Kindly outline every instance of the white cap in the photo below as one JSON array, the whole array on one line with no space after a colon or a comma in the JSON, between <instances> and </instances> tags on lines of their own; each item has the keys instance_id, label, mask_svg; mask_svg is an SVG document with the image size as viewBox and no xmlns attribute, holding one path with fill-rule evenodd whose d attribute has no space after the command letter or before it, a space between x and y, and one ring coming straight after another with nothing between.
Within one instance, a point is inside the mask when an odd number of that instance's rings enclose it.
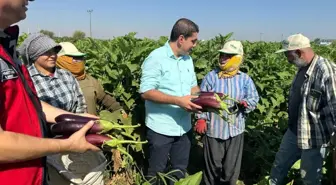
<instances>
[{"instance_id":1,"label":"white cap","mask_svg":"<svg viewBox=\"0 0 336 185\"><path fill-rule=\"evenodd\" d=\"M311 47L310 42L310 40L306 37L300 33L299 34L295 34L290 36L285 40L282 43L282 48L284 48L275 52L277 53L294 50L300 49L307 48Z\"/></svg>"},{"instance_id":2,"label":"white cap","mask_svg":"<svg viewBox=\"0 0 336 185\"><path fill-rule=\"evenodd\" d=\"M234 54L243 55L244 54L243 47L242 43L239 41L234 40L226 42L221 50L219 50L219 52L224 53L230 54Z\"/></svg>"},{"instance_id":3,"label":"white cap","mask_svg":"<svg viewBox=\"0 0 336 185\"><path fill-rule=\"evenodd\" d=\"M71 56L85 56L86 54L81 52L80 53L78 49L77 49L75 45L69 42L63 42L59 43L62 47L61 51L58 54L58 56L66 55Z\"/></svg>"}]
</instances>

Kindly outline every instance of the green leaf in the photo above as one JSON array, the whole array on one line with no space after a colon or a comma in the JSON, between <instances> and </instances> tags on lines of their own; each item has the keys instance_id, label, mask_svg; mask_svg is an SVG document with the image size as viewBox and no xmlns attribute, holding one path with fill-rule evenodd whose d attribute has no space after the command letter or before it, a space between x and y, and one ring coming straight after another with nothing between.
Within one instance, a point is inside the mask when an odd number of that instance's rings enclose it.
<instances>
[{"instance_id":1,"label":"green leaf","mask_svg":"<svg viewBox=\"0 0 336 185\"><path fill-rule=\"evenodd\" d=\"M292 169L299 170L300 168L301 160L297 160L291 168Z\"/></svg>"},{"instance_id":2,"label":"green leaf","mask_svg":"<svg viewBox=\"0 0 336 185\"><path fill-rule=\"evenodd\" d=\"M139 66L138 64L126 64L132 74L134 72L137 70L138 70Z\"/></svg>"},{"instance_id":3,"label":"green leaf","mask_svg":"<svg viewBox=\"0 0 336 185\"><path fill-rule=\"evenodd\" d=\"M125 92L122 94L125 99L128 100L131 98L132 94Z\"/></svg>"},{"instance_id":4,"label":"green leaf","mask_svg":"<svg viewBox=\"0 0 336 185\"><path fill-rule=\"evenodd\" d=\"M195 67L200 69L204 69L208 67L209 63L209 61L203 58L199 59L198 59L195 64Z\"/></svg>"},{"instance_id":5,"label":"green leaf","mask_svg":"<svg viewBox=\"0 0 336 185\"><path fill-rule=\"evenodd\" d=\"M118 75L119 75L117 70L115 69L111 69L109 65L108 64L105 68L108 75L113 79L118 79Z\"/></svg>"},{"instance_id":6,"label":"green leaf","mask_svg":"<svg viewBox=\"0 0 336 185\"><path fill-rule=\"evenodd\" d=\"M202 171L201 171L199 172L198 172L192 175L188 176L185 178L181 179L177 182L174 183L174 185L199 185L201 183L202 177Z\"/></svg>"}]
</instances>

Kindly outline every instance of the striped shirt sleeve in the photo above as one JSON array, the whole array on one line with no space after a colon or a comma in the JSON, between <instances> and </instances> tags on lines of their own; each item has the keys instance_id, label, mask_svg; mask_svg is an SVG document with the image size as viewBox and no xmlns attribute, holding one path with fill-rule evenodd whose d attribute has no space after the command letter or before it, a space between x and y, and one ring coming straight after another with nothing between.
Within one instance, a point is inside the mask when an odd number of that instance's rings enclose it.
<instances>
[{"instance_id":1,"label":"striped shirt sleeve","mask_svg":"<svg viewBox=\"0 0 336 185\"><path fill-rule=\"evenodd\" d=\"M322 83L325 86L326 98L328 104L329 110L333 120L334 126L336 125L336 81L333 70L330 68L332 68L330 64L329 66L329 75L326 75L324 79L323 77ZM334 66L333 66L334 68L336 67Z\"/></svg>"},{"instance_id":2,"label":"striped shirt sleeve","mask_svg":"<svg viewBox=\"0 0 336 185\"><path fill-rule=\"evenodd\" d=\"M248 113L254 110L257 106L259 100L259 96L257 90L253 81L249 76L246 83L246 84L244 88L245 93L245 97L242 99L247 102L248 107L245 109L245 113Z\"/></svg>"}]
</instances>

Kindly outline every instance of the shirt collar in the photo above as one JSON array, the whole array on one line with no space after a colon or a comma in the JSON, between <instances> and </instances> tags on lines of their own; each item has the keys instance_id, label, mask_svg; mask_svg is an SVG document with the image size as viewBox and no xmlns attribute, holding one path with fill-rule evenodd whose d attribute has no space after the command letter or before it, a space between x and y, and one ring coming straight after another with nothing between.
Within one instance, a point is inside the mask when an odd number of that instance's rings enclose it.
<instances>
[{"instance_id":1,"label":"shirt collar","mask_svg":"<svg viewBox=\"0 0 336 185\"><path fill-rule=\"evenodd\" d=\"M170 58L176 59L177 60L186 59L190 56L184 55L186 56L181 56L177 58L174 54L174 53L169 43L169 40L167 40L165 44L165 46L167 50L167 56Z\"/></svg>"},{"instance_id":2,"label":"shirt collar","mask_svg":"<svg viewBox=\"0 0 336 185\"><path fill-rule=\"evenodd\" d=\"M311 76L316 65L318 60L319 60L320 57L317 55L315 55L306 73L307 78L308 77Z\"/></svg>"},{"instance_id":3,"label":"shirt collar","mask_svg":"<svg viewBox=\"0 0 336 185\"><path fill-rule=\"evenodd\" d=\"M32 64L28 69L30 73L30 74L32 77L37 76L49 77L54 78L58 78L59 69L56 67L55 71L53 76L45 75L38 71L34 64Z\"/></svg>"},{"instance_id":4,"label":"shirt collar","mask_svg":"<svg viewBox=\"0 0 336 185\"><path fill-rule=\"evenodd\" d=\"M0 29L0 38L17 38L19 34L19 27L16 25L9 27L5 29Z\"/></svg>"}]
</instances>

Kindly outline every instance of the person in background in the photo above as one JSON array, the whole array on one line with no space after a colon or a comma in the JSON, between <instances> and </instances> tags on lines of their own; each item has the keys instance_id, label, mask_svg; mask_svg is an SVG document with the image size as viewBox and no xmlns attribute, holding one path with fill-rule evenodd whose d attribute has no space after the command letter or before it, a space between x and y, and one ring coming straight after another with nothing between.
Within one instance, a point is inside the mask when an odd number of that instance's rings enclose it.
<instances>
[{"instance_id":1,"label":"person in background","mask_svg":"<svg viewBox=\"0 0 336 185\"><path fill-rule=\"evenodd\" d=\"M91 114L97 115L97 105L102 106L108 110L112 112L119 111L127 117L127 115L117 100L113 97L106 93L103 87L99 81L90 75L85 72L85 58L84 58L86 54L81 52L77 49L75 45L69 42L63 42L59 43L62 47L61 51L58 54L57 62L56 64L58 68L64 69L70 71L75 78L76 78L79 83L80 87L83 92L87 105L88 109L88 113Z\"/></svg>"},{"instance_id":2,"label":"person in background","mask_svg":"<svg viewBox=\"0 0 336 185\"><path fill-rule=\"evenodd\" d=\"M23 42L18 49L20 55L28 66L28 70L35 86L39 99L55 107L74 113L87 113L86 107L87 108L83 94L77 81L69 71L56 68L57 53L63 48L49 37L41 33L30 34ZM50 168L48 172L50 178L49 185L58 184L70 184L77 181L77 179L84 179L86 175L96 173L98 180L91 184L98 185L98 184L103 185L102 173L104 168L99 170L95 167L106 164L106 160L102 152L97 152L90 151L83 153L70 153L50 155L46 158ZM96 171L91 172L92 168ZM71 163L68 167L67 163ZM68 175L72 173L72 177Z\"/></svg>"},{"instance_id":3,"label":"person in background","mask_svg":"<svg viewBox=\"0 0 336 185\"><path fill-rule=\"evenodd\" d=\"M28 71L26 67L17 56L16 46L20 29L17 25L13 25L26 18L26 13L28 4L28 0L0 0L0 84L0 141L0 174L1 184L8 185L42 185L46 184L46 156L59 153L72 152L101 151L86 141L85 136L86 132L92 127L93 122L88 123L81 129L72 135L67 139L52 139L48 138L47 122L55 123L55 117L64 114L74 114L54 107L38 99L36 91ZM90 116L86 113L85 116Z\"/></svg>"},{"instance_id":4,"label":"person in background","mask_svg":"<svg viewBox=\"0 0 336 185\"><path fill-rule=\"evenodd\" d=\"M336 65L315 53L311 47L309 38L301 34L295 34L288 37L282 44L283 48L275 53L284 53L289 63L295 65L298 69L290 89L288 107L288 112L289 116L288 123L288 128L283 137L279 150L276 155L274 163L271 171L270 180L270 185L278 185L283 184L290 168L297 160L301 159L300 171L303 184L308 185L321 185L321 173L323 164L335 125L336 121Z\"/></svg>"},{"instance_id":5,"label":"person in background","mask_svg":"<svg viewBox=\"0 0 336 185\"><path fill-rule=\"evenodd\" d=\"M55 43L56 42L47 36L41 33L36 33L28 36L23 42L18 49L21 56L24 61L28 66L28 70L36 88L40 100L44 101L54 106L67 111L75 113L87 113L87 106L81 89L77 81L70 72L65 70L56 68L57 53L61 50L61 46Z\"/></svg>"},{"instance_id":6,"label":"person in background","mask_svg":"<svg viewBox=\"0 0 336 185\"><path fill-rule=\"evenodd\" d=\"M182 172L177 172L173 174L177 179L184 178L188 163L191 144L187 134L191 128L191 111L196 111L202 108L190 101L197 96L191 96L191 94L199 92L193 61L189 54L196 45L198 37L199 28L195 23L188 19L182 18L175 23L172 29L170 38L165 45L152 51L142 64L142 73L140 87L141 96L145 101L146 116L145 120L147 128L147 132L146 136L149 144L148 174L148 178L156 176L158 172L165 172L169 156L172 168L171 170L179 170Z\"/></svg>"},{"instance_id":7,"label":"person in background","mask_svg":"<svg viewBox=\"0 0 336 185\"><path fill-rule=\"evenodd\" d=\"M230 115L225 111L222 116L229 118L230 123L221 118L220 116L214 113L208 113L196 114L197 121L195 125L195 131L201 134L206 133L203 139L205 167L203 177L203 178L206 185L217 185L222 184L235 185L239 177L243 150L245 123L246 115L255 109L259 100L259 96L253 81L247 74L239 70L243 60L244 52L242 42L233 40L225 43L223 47L220 51L218 67L208 73L204 78L200 87L201 91L210 92L222 93L238 101L236 109L234 109L234 102L230 100L226 101L232 106L230 111L237 111L237 113Z\"/></svg>"}]
</instances>

